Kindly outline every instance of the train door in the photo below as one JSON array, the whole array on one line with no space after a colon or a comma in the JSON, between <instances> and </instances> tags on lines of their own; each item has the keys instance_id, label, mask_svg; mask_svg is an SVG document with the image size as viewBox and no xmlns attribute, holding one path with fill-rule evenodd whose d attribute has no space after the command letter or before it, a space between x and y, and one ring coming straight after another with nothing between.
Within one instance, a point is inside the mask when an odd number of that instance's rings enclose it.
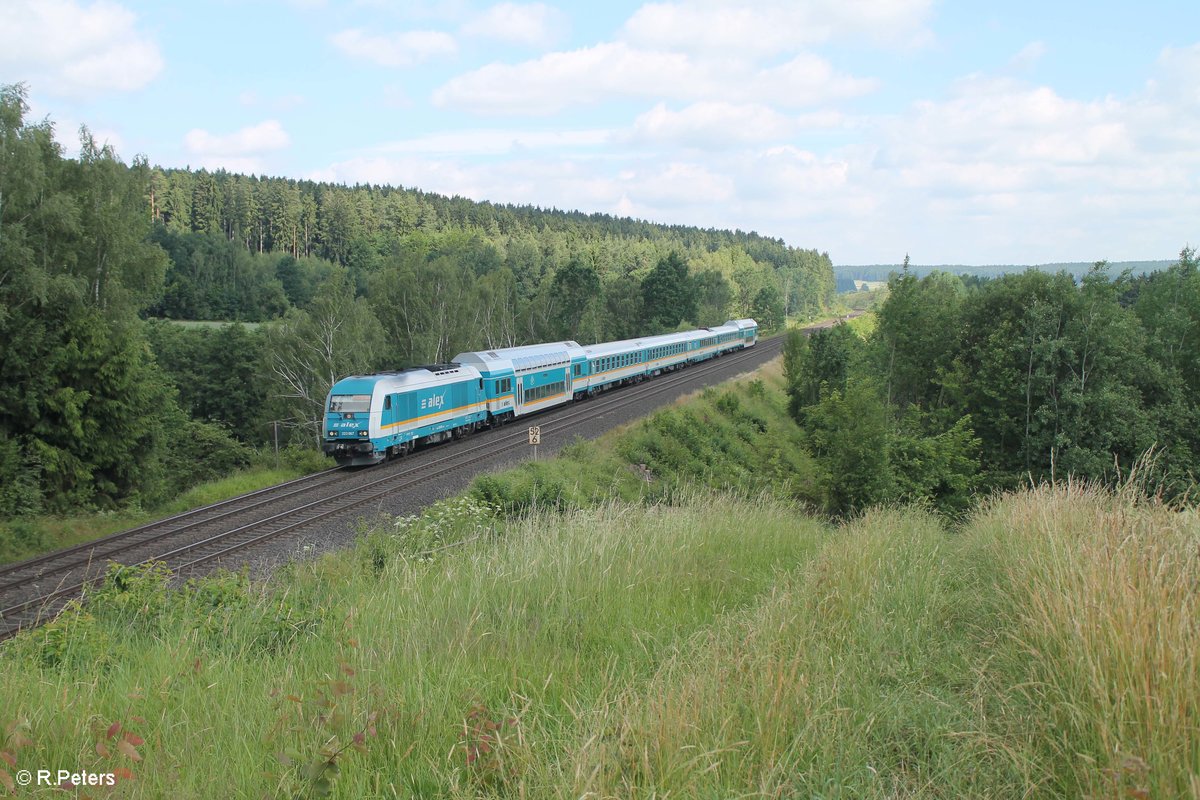
<instances>
[{"instance_id":1,"label":"train door","mask_svg":"<svg viewBox=\"0 0 1200 800\"><path fill-rule=\"evenodd\" d=\"M518 416L523 413L523 380L520 378L516 378L514 396L514 413Z\"/></svg>"}]
</instances>

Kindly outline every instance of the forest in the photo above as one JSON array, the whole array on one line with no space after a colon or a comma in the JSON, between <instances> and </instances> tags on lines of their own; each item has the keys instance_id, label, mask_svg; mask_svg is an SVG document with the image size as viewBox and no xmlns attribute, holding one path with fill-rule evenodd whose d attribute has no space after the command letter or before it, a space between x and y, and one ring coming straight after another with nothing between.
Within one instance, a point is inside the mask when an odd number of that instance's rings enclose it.
<instances>
[{"instance_id":1,"label":"forest","mask_svg":"<svg viewBox=\"0 0 1200 800\"><path fill-rule=\"evenodd\" d=\"M823 499L830 511L845 513L892 501L918 501L952 513L968 509L976 493L1066 479L1088 479L1108 485L1135 483L1142 492L1174 500L1193 499L1200 464L1200 264L1193 249L1184 247L1177 262L1165 269L1136 276L1127 270L1113 278L1102 261L1078 283L1068 274L1031 270L988 280L934 272L919 279L906 268L891 277L887 298L877 310L875 329L862 338L844 324L807 338L791 335L784 349L791 408L823 470Z\"/></svg>"},{"instance_id":2,"label":"forest","mask_svg":"<svg viewBox=\"0 0 1200 800\"><path fill-rule=\"evenodd\" d=\"M312 448L326 389L342 375L444 361L465 350L571 338L586 344L753 316L768 330L791 316L813 316L831 303L835 283L829 255L751 233L666 225L551 209L494 205L393 187L355 186L154 167L142 156L127 164L82 128L78 158L65 157L50 120L31 121L23 85L0 87L0 516L154 503L200 481L242 466L281 427L285 441Z\"/></svg>"}]
</instances>

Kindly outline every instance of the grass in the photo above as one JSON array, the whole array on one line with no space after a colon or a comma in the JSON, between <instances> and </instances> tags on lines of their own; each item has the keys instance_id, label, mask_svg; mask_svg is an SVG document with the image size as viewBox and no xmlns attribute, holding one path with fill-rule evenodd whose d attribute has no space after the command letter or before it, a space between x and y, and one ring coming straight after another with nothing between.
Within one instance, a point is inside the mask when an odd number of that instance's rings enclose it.
<instances>
[{"instance_id":1,"label":"grass","mask_svg":"<svg viewBox=\"0 0 1200 800\"><path fill-rule=\"evenodd\" d=\"M834 304L853 310L868 310L879 306L887 298L889 290L885 287L872 291L851 292L839 293Z\"/></svg>"},{"instance_id":2,"label":"grass","mask_svg":"<svg viewBox=\"0 0 1200 800\"><path fill-rule=\"evenodd\" d=\"M753 608L728 616L687 643L649 680L625 690L588 725L579 743L573 796L622 797L842 796L846 797L934 795L937 787L953 786L957 798L986 766L986 755L973 740L955 735L977 723L967 694L958 691L958 678L970 674L970 650L962 629L964 608L941 563L946 535L929 516L888 512L869 516L838 532L817 557L779 581L771 594Z\"/></svg>"},{"instance_id":3,"label":"grass","mask_svg":"<svg viewBox=\"0 0 1200 800\"><path fill-rule=\"evenodd\" d=\"M119 796L480 797L1187 797L1200 785L1199 517L1098 490L1070 486L1036 489L993 500L958 531L920 510L877 510L834 529L781 501L710 492L684 493L650 506L613 502L567 512L536 506L507 521L471 497L442 502L418 519L377 519L354 551L294 570L269 590L230 575L169 592L161 575L134 572L109 582L89 606L0 649L0 697L10 735L5 747L20 768L63 764L92 771L130 770Z\"/></svg>"},{"instance_id":4,"label":"grass","mask_svg":"<svg viewBox=\"0 0 1200 800\"><path fill-rule=\"evenodd\" d=\"M981 513L965 545L979 560L996 565L995 598L1009 631L1001 649L1005 671L1022 679L995 687L998 695L1021 711L1011 722L1028 745L1046 789L1059 796L1126 797L1200 797L1200 548L1200 518L1195 509L1179 511L1143 501L1128 491L1115 495L1087 486L1070 485L1056 489L1042 487L993 504Z\"/></svg>"}]
</instances>

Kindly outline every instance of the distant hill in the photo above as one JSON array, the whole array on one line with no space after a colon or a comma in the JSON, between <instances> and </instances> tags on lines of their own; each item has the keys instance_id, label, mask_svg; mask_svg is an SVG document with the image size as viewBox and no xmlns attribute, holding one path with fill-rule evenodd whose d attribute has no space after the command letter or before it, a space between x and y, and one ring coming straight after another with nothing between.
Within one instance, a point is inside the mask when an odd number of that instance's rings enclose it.
<instances>
[{"instance_id":1,"label":"distant hill","mask_svg":"<svg viewBox=\"0 0 1200 800\"><path fill-rule=\"evenodd\" d=\"M935 270L954 274L993 278L1006 273L1019 272L1034 269L1055 273L1062 271L1070 272L1077 280L1087 273L1094 265L1090 262L1069 262L1031 265L909 265L909 271L921 278ZM872 265L835 265L834 270L837 281L837 292L854 291L853 281L886 281L891 273L900 271L903 264L876 264ZM1177 262L1173 260L1162 260L1108 262L1110 274L1114 276L1129 268L1135 275L1164 269Z\"/></svg>"}]
</instances>

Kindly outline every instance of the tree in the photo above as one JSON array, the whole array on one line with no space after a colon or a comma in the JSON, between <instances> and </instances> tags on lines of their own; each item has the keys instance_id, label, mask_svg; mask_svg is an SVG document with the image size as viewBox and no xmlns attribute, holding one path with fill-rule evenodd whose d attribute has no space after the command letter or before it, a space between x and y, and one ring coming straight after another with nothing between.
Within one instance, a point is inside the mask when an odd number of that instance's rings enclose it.
<instances>
[{"instance_id":1,"label":"tree","mask_svg":"<svg viewBox=\"0 0 1200 800\"><path fill-rule=\"evenodd\" d=\"M364 374L379 368L384 345L383 329L366 301L355 297L348 274L342 270L325 285L308 310L292 310L283 319L266 327L266 368L271 376L270 392L277 401L276 410L285 425L302 432L312 442L319 441L325 401L331 387L339 379L350 374Z\"/></svg>"},{"instance_id":2,"label":"tree","mask_svg":"<svg viewBox=\"0 0 1200 800\"><path fill-rule=\"evenodd\" d=\"M941 512L957 515L967 512L974 502L974 493L980 483L979 468L980 440L974 436L969 416L964 416L944 431L928 434L922 429L929 418L913 406L901 424L891 435L888 446L896 499L906 503L928 504Z\"/></svg>"},{"instance_id":3,"label":"tree","mask_svg":"<svg viewBox=\"0 0 1200 800\"><path fill-rule=\"evenodd\" d=\"M264 333L233 322L218 329L186 327L174 323L151 320L147 325L147 335L158 363L171 378L178 393L179 404L187 416L198 421L218 424L242 441L256 443L265 441L265 412L268 394L261 367L266 355Z\"/></svg>"},{"instance_id":4,"label":"tree","mask_svg":"<svg viewBox=\"0 0 1200 800\"><path fill-rule=\"evenodd\" d=\"M36 500L55 510L82 504L111 505L138 495L153 496L161 479L164 419L174 402L154 364L135 314L160 289L167 258L161 249L145 240L150 222L146 204L151 175L144 164L123 165L109 147L99 148L84 129L79 161L64 160L48 123L27 125L24 89L19 86L0 88L0 442L5 443L3 463L37 477L41 498L22 497L24 506Z\"/></svg>"},{"instance_id":5,"label":"tree","mask_svg":"<svg viewBox=\"0 0 1200 800\"><path fill-rule=\"evenodd\" d=\"M648 332L643 322L643 296L641 284L632 272L613 276L605 281L604 296L604 328L599 339L606 341L615 341L633 338Z\"/></svg>"},{"instance_id":6,"label":"tree","mask_svg":"<svg viewBox=\"0 0 1200 800\"><path fill-rule=\"evenodd\" d=\"M642 289L646 327L645 333L663 332L674 329L684 320L694 320L696 316L696 299L695 286L689 274L687 266L677 252L673 251L659 261L643 282Z\"/></svg>"},{"instance_id":7,"label":"tree","mask_svg":"<svg viewBox=\"0 0 1200 800\"><path fill-rule=\"evenodd\" d=\"M697 299L697 324L703 327L710 327L719 325L730 319L729 312L733 294L731 284L720 271L715 269L708 269L698 273L693 277Z\"/></svg>"},{"instance_id":8,"label":"tree","mask_svg":"<svg viewBox=\"0 0 1200 800\"><path fill-rule=\"evenodd\" d=\"M330 260L344 266L349 265L354 241L360 233L361 223L358 208L348 189L334 188L326 191L318 205L318 217L317 221L318 237L322 244L322 254Z\"/></svg>"},{"instance_id":9,"label":"tree","mask_svg":"<svg viewBox=\"0 0 1200 800\"><path fill-rule=\"evenodd\" d=\"M809 448L822 467L821 483L827 509L836 514L851 513L891 499L895 491L890 454L890 426L887 408L874 389L864 382L856 381L849 383L844 392L835 390L807 410L803 424Z\"/></svg>"},{"instance_id":10,"label":"tree","mask_svg":"<svg viewBox=\"0 0 1200 800\"><path fill-rule=\"evenodd\" d=\"M887 401L901 409L912 403L927 410L947 404L946 376L958 354L964 292L957 278L946 273L935 272L919 280L906 269L889 280L889 295L877 313L877 325L873 335L879 366L884 377Z\"/></svg>"},{"instance_id":11,"label":"tree","mask_svg":"<svg viewBox=\"0 0 1200 800\"><path fill-rule=\"evenodd\" d=\"M767 284L760 289L756 295L750 309L751 316L757 321L762 329L767 332L773 331L782 327L785 321L783 297L778 288L772 284Z\"/></svg>"},{"instance_id":12,"label":"tree","mask_svg":"<svg viewBox=\"0 0 1200 800\"><path fill-rule=\"evenodd\" d=\"M962 390L962 412L970 414L982 443L982 463L995 484L1013 485L1023 478L1071 474L1099 479L1111 477L1113 460L1125 471L1157 438L1143 398L1155 379L1146 366L1144 339L1138 322L1119 302L1120 289L1100 269L1089 275L1079 289L1067 272L1054 275L1031 270L1019 275L1006 275L985 285L965 306L963 345L956 381Z\"/></svg>"},{"instance_id":13,"label":"tree","mask_svg":"<svg viewBox=\"0 0 1200 800\"><path fill-rule=\"evenodd\" d=\"M555 333L549 338L577 340L584 325L586 312L592 307L602 303L600 279L595 269L577 259L574 259L557 271L551 284L550 290L557 304L554 315Z\"/></svg>"},{"instance_id":14,"label":"tree","mask_svg":"<svg viewBox=\"0 0 1200 800\"><path fill-rule=\"evenodd\" d=\"M863 348L862 342L848 325L839 324L830 328L816 331L808 337L798 331L790 331L785 342L784 365L792 416L802 421L804 409L817 404L832 392L845 392L846 386Z\"/></svg>"}]
</instances>

